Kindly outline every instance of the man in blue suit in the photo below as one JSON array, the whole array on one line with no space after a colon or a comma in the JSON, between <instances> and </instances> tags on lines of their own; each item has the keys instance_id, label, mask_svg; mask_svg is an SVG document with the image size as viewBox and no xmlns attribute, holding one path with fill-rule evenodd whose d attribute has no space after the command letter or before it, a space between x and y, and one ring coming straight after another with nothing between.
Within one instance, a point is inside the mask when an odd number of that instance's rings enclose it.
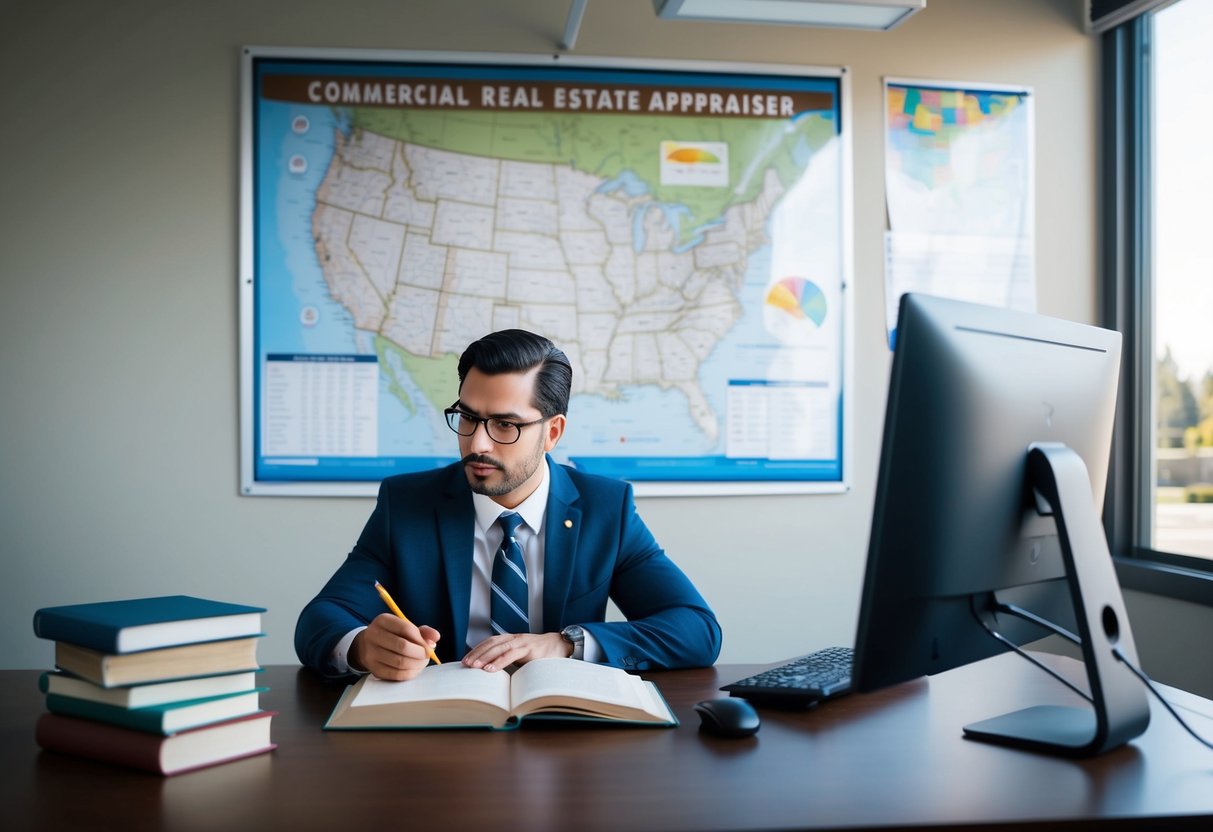
<instances>
[{"instance_id":1,"label":"man in blue suit","mask_svg":"<svg viewBox=\"0 0 1213 832\"><path fill-rule=\"evenodd\" d=\"M295 634L296 652L304 664L328 675L367 671L391 681L414 678L426 665L428 648L442 659L492 671L543 657L572 657L635 670L708 666L718 657L722 635L714 614L683 572L666 556L636 512L630 485L555 464L548 455L565 431L572 373L567 356L546 339L523 330L506 330L488 335L468 347L459 360L459 397L445 415L459 442L460 461L441 470L389 477L381 485L377 504L355 547L323 589L301 612ZM500 591L493 564L499 548L515 551L525 563L514 569L522 578L516 627L496 623ZM388 612L373 585L381 581L416 626ZM607 599L613 600L627 621L605 622ZM500 514L518 513L508 541Z\"/></svg>"}]
</instances>

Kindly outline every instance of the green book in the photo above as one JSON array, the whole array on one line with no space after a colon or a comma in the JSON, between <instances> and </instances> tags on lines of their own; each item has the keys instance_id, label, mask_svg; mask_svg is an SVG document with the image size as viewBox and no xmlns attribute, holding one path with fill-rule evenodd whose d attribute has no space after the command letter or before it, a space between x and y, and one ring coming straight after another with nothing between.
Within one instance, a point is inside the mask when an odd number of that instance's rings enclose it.
<instances>
[{"instance_id":1,"label":"green book","mask_svg":"<svg viewBox=\"0 0 1213 832\"><path fill-rule=\"evenodd\" d=\"M48 710L56 714L92 720L148 733L171 735L188 729L252 714L260 711L259 694L268 688L256 688L243 692L139 708L126 708L94 701L55 694L47 694L46 701Z\"/></svg>"},{"instance_id":2,"label":"green book","mask_svg":"<svg viewBox=\"0 0 1213 832\"><path fill-rule=\"evenodd\" d=\"M469 728L511 729L530 718L579 720L626 725L673 727L679 723L654 684L617 668L570 659L554 658L531 661L513 673L490 672L453 663L429 666L416 678L403 682L387 682L368 675L347 688L324 727L337 730L376 729Z\"/></svg>"}]
</instances>

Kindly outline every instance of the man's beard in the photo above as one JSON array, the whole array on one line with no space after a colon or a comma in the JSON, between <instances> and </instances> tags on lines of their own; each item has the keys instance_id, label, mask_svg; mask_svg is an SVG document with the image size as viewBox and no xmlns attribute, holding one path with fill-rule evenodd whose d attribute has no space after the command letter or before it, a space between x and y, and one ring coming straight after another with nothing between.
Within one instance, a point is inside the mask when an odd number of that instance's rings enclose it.
<instances>
[{"instance_id":1,"label":"man's beard","mask_svg":"<svg viewBox=\"0 0 1213 832\"><path fill-rule=\"evenodd\" d=\"M535 473L544 456L542 442L537 444L535 454L520 461L516 467L511 470L498 460L488 456L477 454L469 454L462 459L462 464L467 465L471 463L492 465L503 472L503 479L497 483L491 483L486 480L478 478L473 473L467 472L468 482L473 492L491 497L501 496L510 493L522 485Z\"/></svg>"}]
</instances>

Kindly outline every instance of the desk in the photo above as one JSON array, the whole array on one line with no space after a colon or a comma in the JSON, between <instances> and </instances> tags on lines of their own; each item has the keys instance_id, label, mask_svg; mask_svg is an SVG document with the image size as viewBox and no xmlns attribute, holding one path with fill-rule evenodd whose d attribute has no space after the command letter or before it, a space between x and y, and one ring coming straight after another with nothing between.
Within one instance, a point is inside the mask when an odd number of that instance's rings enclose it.
<instances>
[{"instance_id":1,"label":"desk","mask_svg":"<svg viewBox=\"0 0 1213 832\"><path fill-rule=\"evenodd\" d=\"M1067 828L1210 828L1213 812L1213 753L1191 739L1157 706L1148 731L1130 745L1086 762L1057 759L961 739L962 724L1041 701L1066 703L1072 695L1012 654L875 693L845 697L808 712L763 711L763 727L753 739L727 740L699 735L693 702L716 695L716 687L761 668L753 665L651 674L683 723L678 729L537 728L508 732L324 732L320 728L341 689L297 667L273 666L264 673L264 706L279 711L271 733L280 747L271 754L166 779L37 750L32 726L44 708L35 671L0 671L0 804L7 829L329 830L702 830L780 828L883 828L917 825L1007 829L1039 820ZM1169 697L1205 715L1193 717L1200 730L1213 735L1213 702L1170 689ZM1078 663L1056 659L1075 677Z\"/></svg>"}]
</instances>

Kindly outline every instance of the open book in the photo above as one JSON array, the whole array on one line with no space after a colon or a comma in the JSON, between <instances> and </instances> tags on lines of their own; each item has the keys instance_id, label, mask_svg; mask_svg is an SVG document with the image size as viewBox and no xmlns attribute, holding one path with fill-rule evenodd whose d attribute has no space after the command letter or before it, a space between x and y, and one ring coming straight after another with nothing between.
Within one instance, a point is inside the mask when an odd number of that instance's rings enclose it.
<instances>
[{"instance_id":1,"label":"open book","mask_svg":"<svg viewBox=\"0 0 1213 832\"><path fill-rule=\"evenodd\" d=\"M679 723L654 684L615 668L571 659L551 658L528 662L513 673L484 671L453 663L429 666L417 678L404 682L389 682L368 675L347 688L325 725L325 729L389 729L486 727L496 729L516 728L523 718L542 715L547 718L604 720L635 725L675 726Z\"/></svg>"}]
</instances>

